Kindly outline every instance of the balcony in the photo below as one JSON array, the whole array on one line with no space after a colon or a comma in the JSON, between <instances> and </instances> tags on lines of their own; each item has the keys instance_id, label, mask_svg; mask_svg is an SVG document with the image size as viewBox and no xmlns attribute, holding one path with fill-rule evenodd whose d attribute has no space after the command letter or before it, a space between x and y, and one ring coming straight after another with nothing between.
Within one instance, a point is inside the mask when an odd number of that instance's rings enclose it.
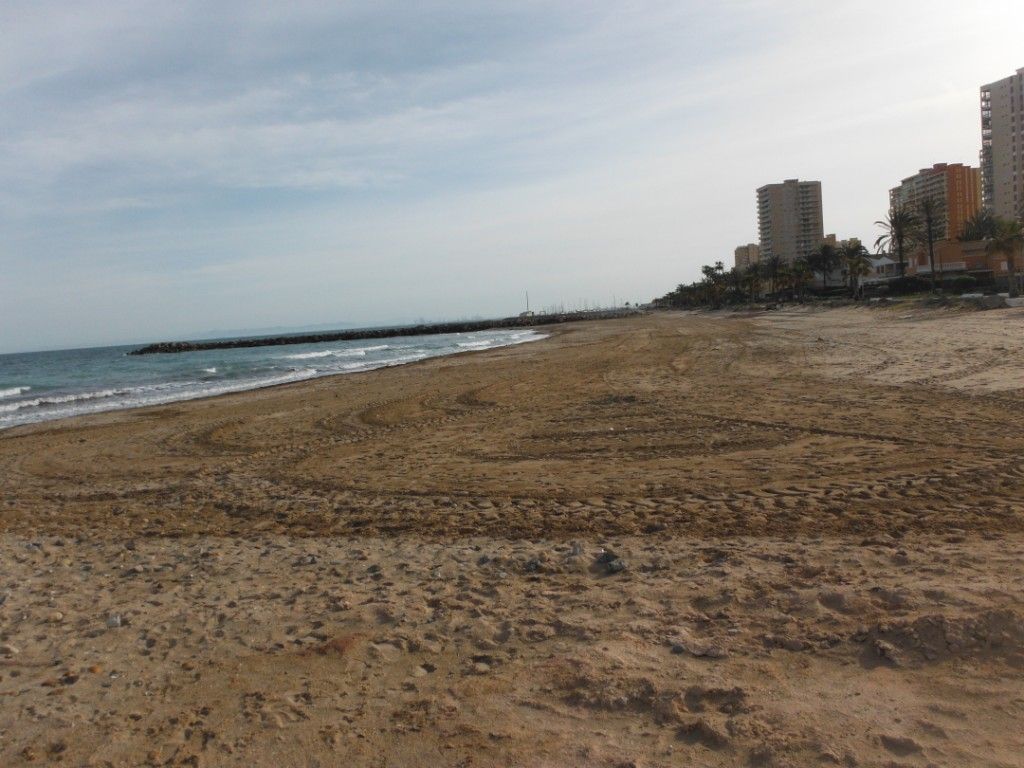
<instances>
[{"instance_id":1,"label":"balcony","mask_svg":"<svg viewBox=\"0 0 1024 768\"><path fill-rule=\"evenodd\" d=\"M945 262L939 265L937 271L938 273L962 271L966 271L967 265L965 261ZM931 268L928 263L917 267L917 274L931 274Z\"/></svg>"}]
</instances>

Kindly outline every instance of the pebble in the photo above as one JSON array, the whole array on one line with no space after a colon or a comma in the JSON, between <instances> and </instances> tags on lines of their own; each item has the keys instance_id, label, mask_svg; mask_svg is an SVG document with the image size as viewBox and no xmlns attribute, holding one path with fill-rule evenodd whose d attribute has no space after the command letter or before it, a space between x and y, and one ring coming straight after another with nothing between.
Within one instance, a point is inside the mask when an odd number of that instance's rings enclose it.
<instances>
[{"instance_id":1,"label":"pebble","mask_svg":"<svg viewBox=\"0 0 1024 768\"><path fill-rule=\"evenodd\" d=\"M880 738L882 745L889 751L901 756L906 756L924 751L922 746L912 738L896 736L882 735Z\"/></svg>"},{"instance_id":2,"label":"pebble","mask_svg":"<svg viewBox=\"0 0 1024 768\"><path fill-rule=\"evenodd\" d=\"M604 550L599 553L595 559L596 564L604 567L606 573L611 574L618 573L626 570L627 566L625 562L615 553L611 550Z\"/></svg>"},{"instance_id":3,"label":"pebble","mask_svg":"<svg viewBox=\"0 0 1024 768\"><path fill-rule=\"evenodd\" d=\"M802 651L808 649L808 645L805 641L795 638L787 637L782 639L782 647L786 650L794 652Z\"/></svg>"},{"instance_id":4,"label":"pebble","mask_svg":"<svg viewBox=\"0 0 1024 768\"><path fill-rule=\"evenodd\" d=\"M701 657L711 659L720 659L725 658L729 655L726 650L720 646L712 644L703 644L679 638L670 642L670 649L671 653L679 655L688 653L695 657Z\"/></svg>"},{"instance_id":5,"label":"pebble","mask_svg":"<svg viewBox=\"0 0 1024 768\"><path fill-rule=\"evenodd\" d=\"M49 613L46 618L46 621L50 623L58 623L62 622L64 618L64 614L60 610L56 610Z\"/></svg>"},{"instance_id":6,"label":"pebble","mask_svg":"<svg viewBox=\"0 0 1024 768\"><path fill-rule=\"evenodd\" d=\"M897 647L890 643L881 639L876 639L874 643L875 652L880 656L896 666L901 666L901 656Z\"/></svg>"},{"instance_id":7,"label":"pebble","mask_svg":"<svg viewBox=\"0 0 1024 768\"><path fill-rule=\"evenodd\" d=\"M695 650L693 655L713 659L719 659L726 658L728 654L724 648L716 645L711 645Z\"/></svg>"},{"instance_id":8,"label":"pebble","mask_svg":"<svg viewBox=\"0 0 1024 768\"><path fill-rule=\"evenodd\" d=\"M778 635L769 633L763 636L763 640L766 646L773 647L782 648L786 650L796 652L808 649L810 645L804 641L787 635Z\"/></svg>"},{"instance_id":9,"label":"pebble","mask_svg":"<svg viewBox=\"0 0 1024 768\"><path fill-rule=\"evenodd\" d=\"M490 666L487 664L482 662L478 662L473 664L473 672L477 674L487 674L490 670Z\"/></svg>"},{"instance_id":10,"label":"pebble","mask_svg":"<svg viewBox=\"0 0 1024 768\"><path fill-rule=\"evenodd\" d=\"M106 620L106 626L111 629L116 628L120 628L122 625L122 618L120 614L110 614Z\"/></svg>"},{"instance_id":11,"label":"pebble","mask_svg":"<svg viewBox=\"0 0 1024 768\"><path fill-rule=\"evenodd\" d=\"M423 677L435 671L436 668L433 664L425 663L418 666L412 671L412 676L417 677Z\"/></svg>"}]
</instances>

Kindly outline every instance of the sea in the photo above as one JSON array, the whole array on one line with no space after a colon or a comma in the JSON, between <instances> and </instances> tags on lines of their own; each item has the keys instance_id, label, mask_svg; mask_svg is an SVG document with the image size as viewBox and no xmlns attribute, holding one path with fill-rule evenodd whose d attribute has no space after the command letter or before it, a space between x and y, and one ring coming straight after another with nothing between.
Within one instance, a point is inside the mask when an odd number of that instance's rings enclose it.
<instances>
[{"instance_id":1,"label":"sea","mask_svg":"<svg viewBox=\"0 0 1024 768\"><path fill-rule=\"evenodd\" d=\"M138 345L105 347L0 355L0 429L84 414L174 402L266 387L331 375L347 374L399 365L440 356L490 349L538 340L546 336L531 329L498 329L478 332L373 339L369 340L244 348L135 356L129 354Z\"/></svg>"}]
</instances>

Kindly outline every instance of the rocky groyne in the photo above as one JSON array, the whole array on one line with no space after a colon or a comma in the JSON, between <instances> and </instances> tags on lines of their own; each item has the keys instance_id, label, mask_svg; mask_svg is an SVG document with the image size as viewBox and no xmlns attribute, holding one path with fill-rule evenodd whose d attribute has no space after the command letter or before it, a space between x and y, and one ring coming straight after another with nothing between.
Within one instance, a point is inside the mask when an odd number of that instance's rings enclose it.
<instances>
[{"instance_id":1,"label":"rocky groyne","mask_svg":"<svg viewBox=\"0 0 1024 768\"><path fill-rule=\"evenodd\" d=\"M223 349L305 344L457 333L464 333L495 329L525 328L586 320L610 319L642 313L636 309L623 309L522 316L499 319L428 324L400 327L361 329L304 334L202 341L179 341L154 343L132 351L130 355L164 354Z\"/></svg>"}]
</instances>

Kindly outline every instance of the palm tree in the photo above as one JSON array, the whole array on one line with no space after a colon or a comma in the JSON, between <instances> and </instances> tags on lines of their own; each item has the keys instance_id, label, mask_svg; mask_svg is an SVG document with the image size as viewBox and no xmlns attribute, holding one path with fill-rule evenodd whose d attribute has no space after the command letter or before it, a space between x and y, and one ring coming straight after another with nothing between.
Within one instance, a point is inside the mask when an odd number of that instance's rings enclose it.
<instances>
[{"instance_id":1,"label":"palm tree","mask_svg":"<svg viewBox=\"0 0 1024 768\"><path fill-rule=\"evenodd\" d=\"M748 290L749 296L751 301L756 301L760 292L761 272L759 263L752 263L745 269L744 278Z\"/></svg>"},{"instance_id":2,"label":"palm tree","mask_svg":"<svg viewBox=\"0 0 1024 768\"><path fill-rule=\"evenodd\" d=\"M912 234L918 225L918 218L915 212L899 203L895 203L890 209L885 219L874 222L884 230L875 242L876 251L880 253L884 251L895 252L898 258L900 278L905 275L905 246L908 240L912 240Z\"/></svg>"},{"instance_id":3,"label":"palm tree","mask_svg":"<svg viewBox=\"0 0 1024 768\"><path fill-rule=\"evenodd\" d=\"M713 266L702 266L701 270L704 278L707 300L709 304L716 308L720 305L720 300L725 287L725 275L724 264L720 261L716 261Z\"/></svg>"},{"instance_id":4,"label":"palm tree","mask_svg":"<svg viewBox=\"0 0 1024 768\"><path fill-rule=\"evenodd\" d=\"M783 262L778 268L776 275L778 286L790 292L792 291L793 285L793 274L790 265Z\"/></svg>"},{"instance_id":5,"label":"palm tree","mask_svg":"<svg viewBox=\"0 0 1024 768\"><path fill-rule=\"evenodd\" d=\"M742 299L744 272L740 267L734 266L728 273L728 278L732 285L733 291L737 301L743 300Z\"/></svg>"},{"instance_id":6,"label":"palm tree","mask_svg":"<svg viewBox=\"0 0 1024 768\"><path fill-rule=\"evenodd\" d=\"M774 255L760 262L762 266L762 274L768 283L769 287L768 293L773 294L777 289L777 280L782 262L781 257Z\"/></svg>"},{"instance_id":7,"label":"palm tree","mask_svg":"<svg viewBox=\"0 0 1024 768\"><path fill-rule=\"evenodd\" d=\"M829 243L822 243L817 250L811 252L806 258L807 263L813 271L822 274L823 288L828 288L828 278L831 273L839 263L839 257L836 248Z\"/></svg>"},{"instance_id":8,"label":"palm tree","mask_svg":"<svg viewBox=\"0 0 1024 768\"><path fill-rule=\"evenodd\" d=\"M982 209L964 222L963 230L959 238L962 241L978 241L989 240L995 235L997 228L997 218L989 211Z\"/></svg>"},{"instance_id":9,"label":"palm tree","mask_svg":"<svg viewBox=\"0 0 1024 768\"><path fill-rule=\"evenodd\" d=\"M930 265L933 291L938 289L938 277L934 255L934 244L944 234L941 230L942 226L942 204L933 197L927 197L920 204L920 220L915 236L917 242L927 245Z\"/></svg>"},{"instance_id":10,"label":"palm tree","mask_svg":"<svg viewBox=\"0 0 1024 768\"><path fill-rule=\"evenodd\" d=\"M839 250L839 254L845 267L848 277L852 296L856 296L859 288L859 278L870 273L870 262L868 258L869 253L867 249L858 238L851 238L842 244Z\"/></svg>"},{"instance_id":11,"label":"palm tree","mask_svg":"<svg viewBox=\"0 0 1024 768\"><path fill-rule=\"evenodd\" d=\"M1016 221L996 218L995 234L986 244L986 254L1001 254L1006 256L1009 284L1008 294L1010 298L1018 297L1018 288L1015 257L1018 250L1024 249L1024 225L1020 221Z\"/></svg>"},{"instance_id":12,"label":"palm tree","mask_svg":"<svg viewBox=\"0 0 1024 768\"><path fill-rule=\"evenodd\" d=\"M791 272L794 286L797 292L798 297L803 298L807 284L813 276L813 271L806 258L801 257L795 260L791 267Z\"/></svg>"}]
</instances>

